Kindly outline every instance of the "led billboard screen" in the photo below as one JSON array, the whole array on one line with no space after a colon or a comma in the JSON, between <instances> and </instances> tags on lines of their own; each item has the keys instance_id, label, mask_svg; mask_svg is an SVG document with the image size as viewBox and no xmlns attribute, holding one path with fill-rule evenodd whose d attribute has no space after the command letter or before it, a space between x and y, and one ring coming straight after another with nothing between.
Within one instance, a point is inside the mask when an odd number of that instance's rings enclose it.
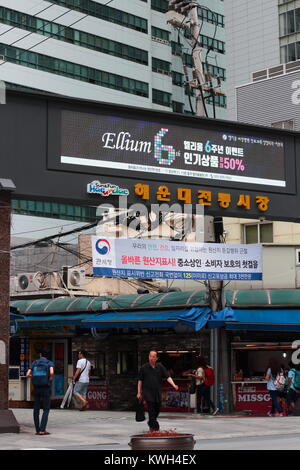
<instances>
[{"instance_id":1,"label":"led billboard screen","mask_svg":"<svg viewBox=\"0 0 300 470\"><path fill-rule=\"evenodd\" d=\"M128 117L98 114L63 110L61 114L61 146L60 163L68 165L85 166L96 172L106 169L119 172L144 173L145 178L151 179L159 177L172 176L176 181L188 178L192 184L202 180L207 184L229 183L234 186L238 183L249 186L258 185L285 189L287 185L285 169L285 143L283 139L270 137L254 132L253 134L195 127L196 123L188 127L184 127L173 122L166 124L161 121L134 119Z\"/></svg>"},{"instance_id":2,"label":"led billboard screen","mask_svg":"<svg viewBox=\"0 0 300 470\"><path fill-rule=\"evenodd\" d=\"M277 129L161 111L45 95L37 93L10 90L7 94L7 104L0 107L0 127L3 136L0 160L1 177L12 179L16 187L15 199L63 202L80 205L98 207L104 203L114 206L141 204L148 207L161 204L188 206L196 214L199 207L208 215L258 219L300 221L300 196L298 192L300 177L300 142L299 133Z\"/></svg>"}]
</instances>

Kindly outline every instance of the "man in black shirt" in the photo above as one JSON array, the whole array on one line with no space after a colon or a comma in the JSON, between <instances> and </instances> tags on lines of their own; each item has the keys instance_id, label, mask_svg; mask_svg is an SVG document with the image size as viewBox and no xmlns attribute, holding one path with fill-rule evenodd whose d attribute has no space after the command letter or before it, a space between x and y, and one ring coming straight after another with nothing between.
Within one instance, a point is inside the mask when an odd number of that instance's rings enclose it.
<instances>
[{"instance_id":1,"label":"man in black shirt","mask_svg":"<svg viewBox=\"0 0 300 470\"><path fill-rule=\"evenodd\" d=\"M159 431L159 424L157 420L160 411L161 401L161 393L162 383L165 378L173 387L177 391L179 388L174 382L166 369L162 364L157 362L158 358L158 352L152 349L149 353L149 362L143 365L140 370L139 373L137 389L137 396L138 400L142 400L142 393L148 407L149 419L148 424L151 431Z\"/></svg>"}]
</instances>

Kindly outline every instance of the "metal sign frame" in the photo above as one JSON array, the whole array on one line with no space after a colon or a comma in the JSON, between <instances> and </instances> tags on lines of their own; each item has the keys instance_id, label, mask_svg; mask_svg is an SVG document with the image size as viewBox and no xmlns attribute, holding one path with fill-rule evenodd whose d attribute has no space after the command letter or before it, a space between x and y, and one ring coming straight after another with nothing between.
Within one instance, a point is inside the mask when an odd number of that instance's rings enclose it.
<instances>
[{"instance_id":1,"label":"metal sign frame","mask_svg":"<svg viewBox=\"0 0 300 470\"><path fill-rule=\"evenodd\" d=\"M300 154L300 137L298 133L264 127L166 112L61 97L44 94L8 90L7 104L0 107L0 120L2 135L1 177L12 179L17 187L14 198L74 203L84 205L97 206L106 202L114 206L119 206L119 197L125 190L127 205L138 203L149 204L170 204L191 205L194 212L197 204L204 206L205 214L229 217L256 218L275 220L300 221L299 209L300 199L297 182L300 177L300 166L296 164ZM284 166L286 187L282 187L222 181L217 179L200 179L177 175L157 175L140 171L117 171L110 168L93 168L87 165L67 165L60 162L62 137L61 126L62 110L91 114L97 117L105 115L126 120L139 120L158 124L158 131L164 126L180 126L183 134L188 133L190 129L249 136L259 136L263 139L274 139L284 142ZM88 192L88 188L91 183L95 183Z\"/></svg>"}]
</instances>

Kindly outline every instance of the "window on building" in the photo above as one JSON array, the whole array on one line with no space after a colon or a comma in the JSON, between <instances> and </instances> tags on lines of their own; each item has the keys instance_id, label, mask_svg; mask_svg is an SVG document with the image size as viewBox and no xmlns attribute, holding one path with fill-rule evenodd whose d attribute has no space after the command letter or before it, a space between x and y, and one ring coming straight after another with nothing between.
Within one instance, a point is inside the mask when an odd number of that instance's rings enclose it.
<instances>
[{"instance_id":1,"label":"window on building","mask_svg":"<svg viewBox=\"0 0 300 470\"><path fill-rule=\"evenodd\" d=\"M178 72L172 71L172 82L174 85L181 86L183 85L183 78L184 78L183 74L182 74Z\"/></svg>"},{"instance_id":2,"label":"window on building","mask_svg":"<svg viewBox=\"0 0 300 470\"><path fill-rule=\"evenodd\" d=\"M154 57L152 59L152 71L163 74L170 75L171 65L172 64L168 62Z\"/></svg>"},{"instance_id":3,"label":"window on building","mask_svg":"<svg viewBox=\"0 0 300 470\"><path fill-rule=\"evenodd\" d=\"M295 11L295 30L296 32L300 31L300 8L297 8Z\"/></svg>"},{"instance_id":4,"label":"window on building","mask_svg":"<svg viewBox=\"0 0 300 470\"><path fill-rule=\"evenodd\" d=\"M96 220L96 207L85 207L68 204L57 203L53 202L34 201L26 200L12 200L12 209L14 214L28 215L51 218L55 218L67 220L82 221L86 221L88 222Z\"/></svg>"},{"instance_id":5,"label":"window on building","mask_svg":"<svg viewBox=\"0 0 300 470\"><path fill-rule=\"evenodd\" d=\"M244 224L244 243L248 244L259 243L273 243L273 223L258 223L254 224Z\"/></svg>"},{"instance_id":6,"label":"window on building","mask_svg":"<svg viewBox=\"0 0 300 470\"><path fill-rule=\"evenodd\" d=\"M151 0L151 8L154 10L164 13L168 10L168 0Z\"/></svg>"},{"instance_id":7,"label":"window on building","mask_svg":"<svg viewBox=\"0 0 300 470\"><path fill-rule=\"evenodd\" d=\"M223 108L226 108L227 106L227 97L224 95L218 94L214 96L214 100L213 97L209 97L207 101L207 103L211 105L215 104L215 106Z\"/></svg>"},{"instance_id":8,"label":"window on building","mask_svg":"<svg viewBox=\"0 0 300 470\"><path fill-rule=\"evenodd\" d=\"M284 46L281 46L280 50L281 62L282 63L286 63L295 61L300 59L300 41L296 42L294 42Z\"/></svg>"},{"instance_id":9,"label":"window on building","mask_svg":"<svg viewBox=\"0 0 300 470\"><path fill-rule=\"evenodd\" d=\"M296 47L295 43L294 43L287 45L287 54L288 62L297 60L296 59Z\"/></svg>"},{"instance_id":10,"label":"window on building","mask_svg":"<svg viewBox=\"0 0 300 470\"><path fill-rule=\"evenodd\" d=\"M182 44L178 43L179 42L172 41L171 44L172 50L172 54L174 55L181 56L182 54L182 46L183 48Z\"/></svg>"},{"instance_id":11,"label":"window on building","mask_svg":"<svg viewBox=\"0 0 300 470\"><path fill-rule=\"evenodd\" d=\"M137 373L137 358L135 353L134 352L126 351L119 351L117 354L117 372L116 370L117 375L127 374L129 375L133 374L132 375Z\"/></svg>"},{"instance_id":12,"label":"window on building","mask_svg":"<svg viewBox=\"0 0 300 470\"><path fill-rule=\"evenodd\" d=\"M286 30L287 34L290 34L295 32L295 14L294 10L293 10L286 12L286 23L287 21Z\"/></svg>"},{"instance_id":13,"label":"window on building","mask_svg":"<svg viewBox=\"0 0 300 470\"><path fill-rule=\"evenodd\" d=\"M300 31L300 8L297 8L281 14L279 16L280 36L284 36L295 33Z\"/></svg>"},{"instance_id":14,"label":"window on building","mask_svg":"<svg viewBox=\"0 0 300 470\"><path fill-rule=\"evenodd\" d=\"M93 362L93 376L96 377L104 377L105 375L105 354L100 352L97 352L94 357Z\"/></svg>"},{"instance_id":15,"label":"window on building","mask_svg":"<svg viewBox=\"0 0 300 470\"><path fill-rule=\"evenodd\" d=\"M45 70L55 74L62 75L68 77L121 91L139 96L148 97L148 83L139 81L129 78L98 70L85 66L52 57L2 44L0 44L0 54L4 55L6 61L41 70Z\"/></svg>"},{"instance_id":16,"label":"window on building","mask_svg":"<svg viewBox=\"0 0 300 470\"><path fill-rule=\"evenodd\" d=\"M179 113L183 113L183 110L184 104L180 102L172 101L172 106L173 112Z\"/></svg>"},{"instance_id":17,"label":"window on building","mask_svg":"<svg viewBox=\"0 0 300 470\"><path fill-rule=\"evenodd\" d=\"M171 94L166 92L163 92L159 90L153 89L152 92L152 102L163 106L170 107L171 105Z\"/></svg>"},{"instance_id":18,"label":"window on building","mask_svg":"<svg viewBox=\"0 0 300 470\"><path fill-rule=\"evenodd\" d=\"M277 128L289 130L294 130L294 120L292 119L290 120L286 120L272 123L271 126Z\"/></svg>"},{"instance_id":19,"label":"window on building","mask_svg":"<svg viewBox=\"0 0 300 470\"><path fill-rule=\"evenodd\" d=\"M183 61L185 65L189 67L193 67L193 58L191 54L184 53L183 57Z\"/></svg>"},{"instance_id":20,"label":"window on building","mask_svg":"<svg viewBox=\"0 0 300 470\"><path fill-rule=\"evenodd\" d=\"M224 16L220 14L204 8L200 7L198 11L198 15L201 19L210 23L216 24L219 26L224 27L225 25L225 20L224 22L225 17Z\"/></svg>"},{"instance_id":21,"label":"window on building","mask_svg":"<svg viewBox=\"0 0 300 470\"><path fill-rule=\"evenodd\" d=\"M164 30L156 27L152 26L152 37L159 39L163 41L167 41L168 43L170 35L169 31Z\"/></svg>"},{"instance_id":22,"label":"window on building","mask_svg":"<svg viewBox=\"0 0 300 470\"><path fill-rule=\"evenodd\" d=\"M52 3L60 5L70 9L76 10L88 15L90 15L104 20L110 22L118 24L128 28L134 29L141 32L146 33L148 32L148 24L146 19L136 16L115 8L101 4L91 0L84 0L80 1L76 0L48 0Z\"/></svg>"},{"instance_id":23,"label":"window on building","mask_svg":"<svg viewBox=\"0 0 300 470\"><path fill-rule=\"evenodd\" d=\"M0 22L6 24L16 26L29 31L48 36L80 46L118 57L147 65L148 65L148 53L147 51L105 38L50 22L48 20L38 19L30 15L26 15L19 12L2 7L0 7Z\"/></svg>"}]
</instances>

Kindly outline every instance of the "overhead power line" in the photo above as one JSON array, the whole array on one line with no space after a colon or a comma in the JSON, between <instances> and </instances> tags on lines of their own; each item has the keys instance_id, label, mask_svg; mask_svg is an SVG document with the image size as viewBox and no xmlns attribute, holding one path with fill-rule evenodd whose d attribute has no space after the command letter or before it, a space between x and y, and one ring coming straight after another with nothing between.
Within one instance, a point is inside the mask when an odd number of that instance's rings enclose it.
<instances>
[{"instance_id":1,"label":"overhead power line","mask_svg":"<svg viewBox=\"0 0 300 470\"><path fill-rule=\"evenodd\" d=\"M29 33L21 38L18 39L12 43L6 45L10 47L16 44L16 43L25 39L31 35L35 34L37 31L42 30L45 25L49 24L67 14L71 12L72 12L76 11L72 9L68 9L67 11L55 18L49 21L43 25L43 27L39 28L35 31ZM50 35L50 36L46 38L32 46L20 52L20 56L36 47L41 44L49 40L49 39L53 39L53 35ZM62 26L62 28L57 32L59 33L65 30L66 29L71 27L83 20L89 16L91 15L87 14L81 18L77 20L69 25ZM52 4L51 5L44 9L32 16L35 16L41 13L51 7L56 5ZM8 30L1 34L0 35L1 36L6 33L14 29L17 29L17 27L12 27L12 28ZM9 62L8 60L4 60L0 65L1 66ZM110 1L102 6L106 6L115 0L110 0Z\"/></svg>"},{"instance_id":2,"label":"overhead power line","mask_svg":"<svg viewBox=\"0 0 300 470\"><path fill-rule=\"evenodd\" d=\"M74 229L70 231L62 233L59 233L55 235L51 235L34 241L15 246L11 248L11 251L22 248L24 248L38 244L42 242L51 241L55 238L70 235L74 233L75 233L87 230L96 226L99 224L99 220L95 222L84 226L79 228Z\"/></svg>"}]
</instances>

